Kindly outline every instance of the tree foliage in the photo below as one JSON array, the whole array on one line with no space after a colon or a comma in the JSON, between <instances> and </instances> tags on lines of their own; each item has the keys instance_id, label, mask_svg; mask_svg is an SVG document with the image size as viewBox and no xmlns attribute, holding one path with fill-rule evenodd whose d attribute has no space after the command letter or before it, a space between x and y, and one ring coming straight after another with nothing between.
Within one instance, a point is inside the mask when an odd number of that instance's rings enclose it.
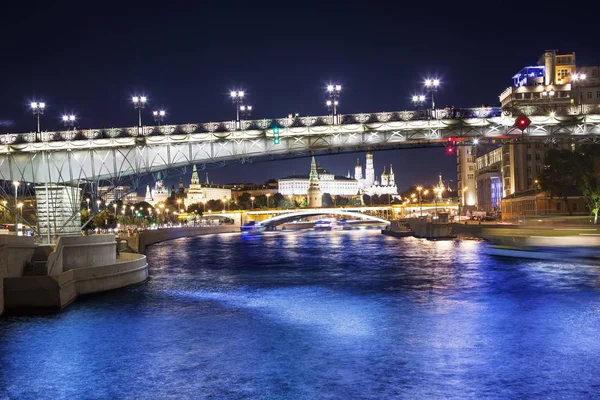
<instances>
[{"instance_id":1,"label":"tree foliage","mask_svg":"<svg viewBox=\"0 0 600 400\"><path fill-rule=\"evenodd\" d=\"M597 218L600 208L600 155L597 146L582 147L581 151L560 150L554 149L549 150L546 156L545 168L539 178L539 183L541 188L546 191L553 197L561 198L565 204L570 215L572 211L567 200L568 196L577 193L582 194L591 213L595 216L594 223L597 223Z\"/></svg>"}]
</instances>

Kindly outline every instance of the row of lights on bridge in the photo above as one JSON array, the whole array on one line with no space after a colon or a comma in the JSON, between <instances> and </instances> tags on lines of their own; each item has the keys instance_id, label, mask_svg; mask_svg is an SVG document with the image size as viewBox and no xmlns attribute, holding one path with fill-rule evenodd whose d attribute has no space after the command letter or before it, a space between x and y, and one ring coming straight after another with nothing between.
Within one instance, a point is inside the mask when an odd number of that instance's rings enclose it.
<instances>
[{"instance_id":1,"label":"row of lights on bridge","mask_svg":"<svg viewBox=\"0 0 600 400\"><path fill-rule=\"evenodd\" d=\"M243 104L247 94L241 90L234 90L229 93L232 101L236 106L236 127L239 129L241 118L250 116L253 109L251 105ZM328 98L325 103L329 111L335 118L337 114L342 87L340 84L330 84L325 88ZM138 131L142 128L142 111L148 101L148 97L135 95L131 97L134 108L138 110ZM432 109L435 109L435 103L434 94L439 88L441 83L439 78L427 78L423 83L426 90L430 93ZM46 106L45 102L37 102L35 101L30 104L33 114L37 116L37 133L40 134L40 115L44 113ZM523 131L528 127L531 122L526 116L519 116L515 122L515 126ZM166 110L153 110L153 116L155 121L159 125L166 119ZM76 120L76 116L72 114L62 116L62 120L66 127L73 127ZM412 100L417 108L425 102L426 96L422 94L412 95ZM274 144L280 144L279 131L278 127L273 128L274 140ZM577 81L586 80L586 74L574 74L573 80ZM553 91L543 93L549 96L554 95ZM449 148L448 153L453 153L453 149Z\"/></svg>"}]
</instances>

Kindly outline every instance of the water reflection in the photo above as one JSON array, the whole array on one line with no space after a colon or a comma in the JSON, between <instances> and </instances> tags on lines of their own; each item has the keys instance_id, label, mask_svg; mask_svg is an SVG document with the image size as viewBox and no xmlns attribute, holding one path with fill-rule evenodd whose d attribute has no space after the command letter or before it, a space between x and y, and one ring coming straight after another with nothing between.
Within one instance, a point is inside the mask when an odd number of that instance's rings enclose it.
<instances>
[{"instance_id":1,"label":"water reflection","mask_svg":"<svg viewBox=\"0 0 600 400\"><path fill-rule=\"evenodd\" d=\"M600 367L600 302L597 266L496 258L486 255L483 241L429 241L411 238L395 239L370 231L273 233L251 238L233 234L181 239L150 247L151 278L147 284L87 298L69 307L64 313L45 317L7 318L0 321L0 398L221 398L225 399L252 398L414 398L509 398L594 397L599 383L596 372Z\"/></svg>"}]
</instances>

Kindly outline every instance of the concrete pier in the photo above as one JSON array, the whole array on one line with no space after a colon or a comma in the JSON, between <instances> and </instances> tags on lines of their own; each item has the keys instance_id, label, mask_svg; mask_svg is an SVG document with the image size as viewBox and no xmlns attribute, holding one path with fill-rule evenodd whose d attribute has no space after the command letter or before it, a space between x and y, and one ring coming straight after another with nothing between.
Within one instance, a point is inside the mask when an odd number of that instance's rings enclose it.
<instances>
[{"instance_id":1,"label":"concrete pier","mask_svg":"<svg viewBox=\"0 0 600 400\"><path fill-rule=\"evenodd\" d=\"M30 261L36 248L24 238L12 237L18 242L11 242L3 247L11 249L10 255L0 252L3 260L0 264L0 273L4 275L2 285L2 311L13 313L51 312L60 310L72 302L80 295L100 292L124 287L145 281L148 276L148 266L145 255L130 253L122 254L117 258L115 235L102 235L61 237L45 264L45 270L43 274L31 276L23 276L26 261ZM9 273L5 273L7 260L14 262Z\"/></svg>"}]
</instances>

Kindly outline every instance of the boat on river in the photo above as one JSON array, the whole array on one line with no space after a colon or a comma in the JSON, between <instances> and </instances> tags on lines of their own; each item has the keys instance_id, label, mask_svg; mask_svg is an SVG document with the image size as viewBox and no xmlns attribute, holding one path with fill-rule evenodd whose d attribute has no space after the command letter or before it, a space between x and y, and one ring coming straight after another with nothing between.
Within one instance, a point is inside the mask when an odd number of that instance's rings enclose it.
<instances>
[{"instance_id":1,"label":"boat on river","mask_svg":"<svg viewBox=\"0 0 600 400\"><path fill-rule=\"evenodd\" d=\"M258 224L257 221L249 221L249 222L241 226L240 229L242 233L247 234L253 235L254 234L260 234L265 231L265 227L261 225Z\"/></svg>"},{"instance_id":2,"label":"boat on river","mask_svg":"<svg viewBox=\"0 0 600 400\"><path fill-rule=\"evenodd\" d=\"M503 236L487 238L491 243L486 250L487 254L496 256L558 261L575 261L579 260L600 261L600 235L574 235L572 236L553 236L509 237Z\"/></svg>"},{"instance_id":3,"label":"boat on river","mask_svg":"<svg viewBox=\"0 0 600 400\"><path fill-rule=\"evenodd\" d=\"M347 226L346 221L344 220L333 218L321 218L316 221L314 225L314 229L318 231L322 231L341 230L348 229Z\"/></svg>"}]
</instances>

